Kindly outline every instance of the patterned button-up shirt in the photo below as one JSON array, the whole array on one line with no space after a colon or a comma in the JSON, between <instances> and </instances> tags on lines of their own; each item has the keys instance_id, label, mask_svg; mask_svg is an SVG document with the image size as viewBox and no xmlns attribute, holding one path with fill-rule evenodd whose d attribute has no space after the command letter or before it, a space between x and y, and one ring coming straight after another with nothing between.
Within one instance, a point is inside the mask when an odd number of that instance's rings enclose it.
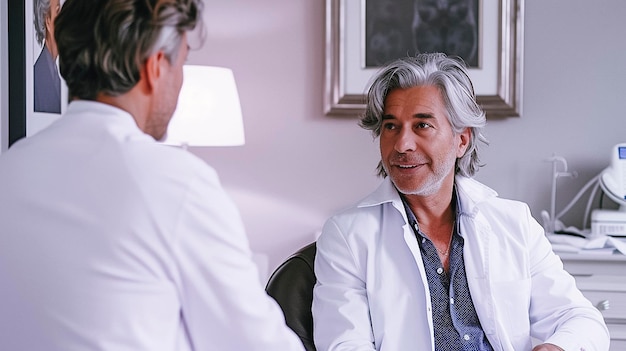
<instances>
[{"instance_id":1,"label":"patterned button-up shirt","mask_svg":"<svg viewBox=\"0 0 626 351\"><path fill-rule=\"evenodd\" d=\"M483 331L474 307L467 282L463 254L464 240L459 234L458 224L453 230L449 251L449 272L445 271L436 248L427 235L420 230L418 221L403 197L404 204L409 222L414 231L419 244L431 296L433 322L435 342L435 350L464 351L489 351L493 350ZM457 200L456 193L454 199ZM457 205L457 214L459 213Z\"/></svg>"}]
</instances>

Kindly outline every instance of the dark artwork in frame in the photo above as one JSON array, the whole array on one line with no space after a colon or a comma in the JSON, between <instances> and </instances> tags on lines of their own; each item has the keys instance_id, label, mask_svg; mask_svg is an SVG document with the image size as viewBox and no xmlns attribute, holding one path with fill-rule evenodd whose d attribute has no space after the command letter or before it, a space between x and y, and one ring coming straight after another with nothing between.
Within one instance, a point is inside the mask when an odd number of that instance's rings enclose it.
<instances>
[{"instance_id":1,"label":"dark artwork in frame","mask_svg":"<svg viewBox=\"0 0 626 351\"><path fill-rule=\"evenodd\" d=\"M522 96L524 25L524 0L439 0L438 10L444 9L448 20L452 17L468 19L466 26L472 28L470 36L479 35L475 41L468 40L472 43L470 53L476 48L477 56L448 51L449 56L458 55L467 63L477 63L476 67L469 66L469 73L476 90L477 101L490 119L497 119L521 116ZM416 48L412 41L413 23L404 25L405 29L394 32L393 39L404 43L401 50L382 58L375 58L376 66L370 67L366 65L367 7L378 3L379 18L388 19L390 15L397 16L396 21L408 23L415 15L412 9L423 9L421 18L438 18L423 15L428 7L436 15L434 0L326 0L326 75L324 93L324 113L329 116L360 116L365 110L365 99L364 88L380 66L379 62L387 62L393 59L414 55ZM451 4L464 4L469 6L460 6L468 11L459 11ZM379 45L394 43L382 36ZM382 21L381 28L394 23ZM448 50L432 49L424 52ZM480 14L474 13L477 8ZM447 31L445 38L450 37Z\"/></svg>"},{"instance_id":2,"label":"dark artwork in frame","mask_svg":"<svg viewBox=\"0 0 626 351\"><path fill-rule=\"evenodd\" d=\"M414 55L418 53L433 52L443 52L451 56L460 56L469 67L479 67L479 0L365 0L365 67L377 67L396 58Z\"/></svg>"},{"instance_id":3,"label":"dark artwork in frame","mask_svg":"<svg viewBox=\"0 0 626 351\"><path fill-rule=\"evenodd\" d=\"M8 147L23 138L36 133L46 127L60 116L67 106L67 89L58 72L56 52L56 46L49 23L52 23L64 0L51 0L47 1L37 0L8 0L7 6L8 14L8 82L9 87L8 102Z\"/></svg>"}]
</instances>

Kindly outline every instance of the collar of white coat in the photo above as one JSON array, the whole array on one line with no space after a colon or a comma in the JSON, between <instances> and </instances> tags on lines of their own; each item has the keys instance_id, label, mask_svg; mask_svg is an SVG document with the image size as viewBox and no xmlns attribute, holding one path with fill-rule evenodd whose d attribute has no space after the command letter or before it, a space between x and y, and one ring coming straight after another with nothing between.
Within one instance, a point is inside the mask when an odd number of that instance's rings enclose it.
<instances>
[{"instance_id":1,"label":"collar of white coat","mask_svg":"<svg viewBox=\"0 0 626 351\"><path fill-rule=\"evenodd\" d=\"M95 101L87 100L74 100L68 105L67 110L63 117L66 123L77 125L85 125L89 124L101 126L105 125L118 139L127 141L130 140L137 140L154 141L154 138L144 132L138 127L134 118L130 113L122 109L112 105Z\"/></svg>"},{"instance_id":2,"label":"collar of white coat","mask_svg":"<svg viewBox=\"0 0 626 351\"><path fill-rule=\"evenodd\" d=\"M477 181L472 178L456 175L455 182L460 203L461 214L474 217L476 213L478 204L498 195L496 191ZM401 199L399 193L391 181L389 177L386 177L376 190L357 204L357 207L369 207L381 205L385 203L390 203L403 214L404 212L404 207Z\"/></svg>"},{"instance_id":3,"label":"collar of white coat","mask_svg":"<svg viewBox=\"0 0 626 351\"><path fill-rule=\"evenodd\" d=\"M118 107L108 104L96 101L88 100L74 100L69 103L66 114L77 115L81 116L84 115L105 115L109 117L106 118L112 118L110 116L117 116L121 120L127 120L134 121L132 115L126 111Z\"/></svg>"}]
</instances>

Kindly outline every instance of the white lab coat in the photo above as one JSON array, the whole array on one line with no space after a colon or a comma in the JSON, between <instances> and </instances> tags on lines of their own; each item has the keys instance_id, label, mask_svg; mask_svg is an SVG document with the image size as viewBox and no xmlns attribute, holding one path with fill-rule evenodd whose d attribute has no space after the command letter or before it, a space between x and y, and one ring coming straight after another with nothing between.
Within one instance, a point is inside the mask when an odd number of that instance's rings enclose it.
<instances>
[{"instance_id":1,"label":"white lab coat","mask_svg":"<svg viewBox=\"0 0 626 351\"><path fill-rule=\"evenodd\" d=\"M318 351L369 350L389 351L408 350L434 350L432 309L428 286L418 243L408 223L404 207L396 189L387 177L376 191L355 206L329 219L325 225L317 243L315 270L318 281L314 291L313 311L315 341ZM566 350L606 351L609 344L608 331L601 315L577 289L573 278L564 270L559 257L554 254L541 226L533 218L526 204L499 198L494 191L472 179L458 176L455 180L460 202L460 234L464 239L464 260L470 292L483 329L494 350L509 351L531 351L532 337L558 345Z\"/></svg>"},{"instance_id":2,"label":"white lab coat","mask_svg":"<svg viewBox=\"0 0 626 351\"><path fill-rule=\"evenodd\" d=\"M222 350L304 350L299 338L286 327L282 312L261 286L238 212L221 187L216 173L201 160L179 148L159 144L141 131L128 113L108 105L84 101L71 102L66 114L45 130L16 144L0 157L0 350L26 350L66 351L75 350L157 351Z\"/></svg>"}]
</instances>

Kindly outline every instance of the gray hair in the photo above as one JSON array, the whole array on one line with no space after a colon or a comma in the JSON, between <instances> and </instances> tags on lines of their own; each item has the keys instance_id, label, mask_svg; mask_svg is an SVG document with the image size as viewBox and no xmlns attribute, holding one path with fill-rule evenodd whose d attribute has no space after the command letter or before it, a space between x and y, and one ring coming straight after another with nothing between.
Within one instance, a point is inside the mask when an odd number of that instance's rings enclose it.
<instances>
[{"instance_id":1,"label":"gray hair","mask_svg":"<svg viewBox=\"0 0 626 351\"><path fill-rule=\"evenodd\" d=\"M451 126L454 133L461 133L465 128L469 128L471 133L469 144L465 154L457 160L454 173L470 177L476 173L481 165L478 153L477 141L488 144L487 139L482 135L482 130L486 124L485 114L476 101L475 93L464 62L459 58L449 57L441 53L418 54L414 57L406 57L394 60L383 67L372 79L372 83L367 94L366 110L359 122L359 126L371 131L374 137L380 137L385 100L388 93L396 88L405 89L418 86L436 86L441 92ZM377 168L378 176L387 177L386 173L380 161Z\"/></svg>"},{"instance_id":2,"label":"gray hair","mask_svg":"<svg viewBox=\"0 0 626 351\"><path fill-rule=\"evenodd\" d=\"M42 46L44 40L46 36L46 19L50 14L50 0L33 0L33 17L34 27L37 43Z\"/></svg>"},{"instance_id":3,"label":"gray hair","mask_svg":"<svg viewBox=\"0 0 626 351\"><path fill-rule=\"evenodd\" d=\"M66 0L55 22L55 38L58 46L60 72L67 84L70 97L88 100L94 100L99 93L117 96L127 92L139 82L141 67L152 54L161 50L170 62L175 61L184 34L202 25L203 0Z\"/></svg>"}]
</instances>

